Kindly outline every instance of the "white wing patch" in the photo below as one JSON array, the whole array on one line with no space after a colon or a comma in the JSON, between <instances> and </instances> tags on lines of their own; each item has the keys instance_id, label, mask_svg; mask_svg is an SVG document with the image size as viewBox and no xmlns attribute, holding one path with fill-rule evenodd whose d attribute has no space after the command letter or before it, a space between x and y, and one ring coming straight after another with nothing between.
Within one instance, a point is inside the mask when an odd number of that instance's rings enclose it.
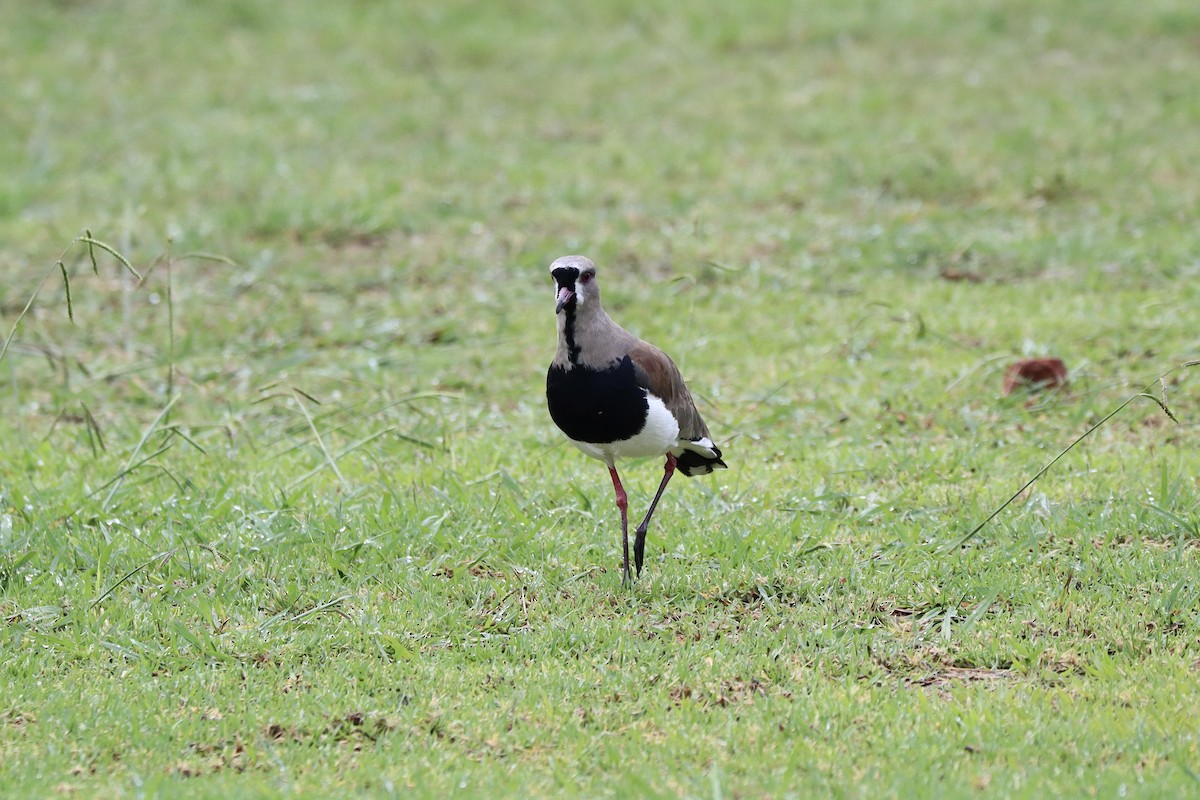
<instances>
[{"instance_id":1,"label":"white wing patch","mask_svg":"<svg viewBox=\"0 0 1200 800\"><path fill-rule=\"evenodd\" d=\"M718 458L717 454L714 450L714 444L711 439L705 437L694 440L684 440L679 443L679 447L673 450L673 454L678 455L685 450L689 450L705 457L714 459Z\"/></svg>"}]
</instances>

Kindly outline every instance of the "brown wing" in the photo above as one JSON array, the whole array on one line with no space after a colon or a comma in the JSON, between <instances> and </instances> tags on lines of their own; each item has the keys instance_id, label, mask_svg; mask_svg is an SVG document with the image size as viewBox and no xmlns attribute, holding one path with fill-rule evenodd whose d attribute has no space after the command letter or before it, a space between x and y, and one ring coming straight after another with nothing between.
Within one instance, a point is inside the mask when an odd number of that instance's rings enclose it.
<instances>
[{"instance_id":1,"label":"brown wing","mask_svg":"<svg viewBox=\"0 0 1200 800\"><path fill-rule=\"evenodd\" d=\"M648 343L640 340L627 353L633 363L638 384L661 399L679 422L681 439L693 440L701 438L710 438L709 430L701 417L679 370L670 358L663 351Z\"/></svg>"}]
</instances>

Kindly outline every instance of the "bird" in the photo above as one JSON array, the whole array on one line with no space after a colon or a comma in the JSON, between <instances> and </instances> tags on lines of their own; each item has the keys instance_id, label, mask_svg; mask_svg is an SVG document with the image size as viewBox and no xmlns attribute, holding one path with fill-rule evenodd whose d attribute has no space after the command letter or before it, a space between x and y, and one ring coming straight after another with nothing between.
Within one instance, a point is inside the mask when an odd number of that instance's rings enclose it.
<instances>
[{"instance_id":1,"label":"bird","mask_svg":"<svg viewBox=\"0 0 1200 800\"><path fill-rule=\"evenodd\" d=\"M690 478L727 467L675 363L661 349L624 330L603 309L595 262L581 255L566 255L551 262L549 270L554 282L558 350L547 372L546 395L550 417L571 443L585 454L607 464L622 525L622 585L630 585L633 579L630 564L627 498L616 465L617 459L665 456L664 475L646 514L634 535L634 565L640 578L648 525L671 477L677 470Z\"/></svg>"}]
</instances>

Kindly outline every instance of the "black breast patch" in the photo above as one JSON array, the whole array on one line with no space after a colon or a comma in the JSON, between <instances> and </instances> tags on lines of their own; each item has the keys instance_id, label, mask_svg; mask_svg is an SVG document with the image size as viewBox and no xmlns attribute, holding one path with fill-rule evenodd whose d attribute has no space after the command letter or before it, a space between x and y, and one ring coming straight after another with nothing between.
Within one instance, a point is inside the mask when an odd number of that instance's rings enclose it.
<instances>
[{"instance_id":1,"label":"black breast patch","mask_svg":"<svg viewBox=\"0 0 1200 800\"><path fill-rule=\"evenodd\" d=\"M596 370L577 365L569 369L552 365L547 374L547 400L551 417L570 439L589 443L604 444L628 439L639 433L645 425L648 409L647 392L637 384L632 361L627 356L609 368Z\"/></svg>"}]
</instances>

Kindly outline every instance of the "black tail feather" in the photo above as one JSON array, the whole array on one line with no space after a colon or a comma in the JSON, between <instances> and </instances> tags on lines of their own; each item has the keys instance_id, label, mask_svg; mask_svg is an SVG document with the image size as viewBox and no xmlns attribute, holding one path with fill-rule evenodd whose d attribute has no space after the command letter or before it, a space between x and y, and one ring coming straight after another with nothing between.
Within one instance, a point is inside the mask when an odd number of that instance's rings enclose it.
<instances>
[{"instance_id":1,"label":"black tail feather","mask_svg":"<svg viewBox=\"0 0 1200 800\"><path fill-rule=\"evenodd\" d=\"M686 450L676 457L676 466L678 470L688 477L710 474L716 469L728 467L722 459L722 452L715 445L711 448L716 457L710 457L691 450Z\"/></svg>"}]
</instances>

